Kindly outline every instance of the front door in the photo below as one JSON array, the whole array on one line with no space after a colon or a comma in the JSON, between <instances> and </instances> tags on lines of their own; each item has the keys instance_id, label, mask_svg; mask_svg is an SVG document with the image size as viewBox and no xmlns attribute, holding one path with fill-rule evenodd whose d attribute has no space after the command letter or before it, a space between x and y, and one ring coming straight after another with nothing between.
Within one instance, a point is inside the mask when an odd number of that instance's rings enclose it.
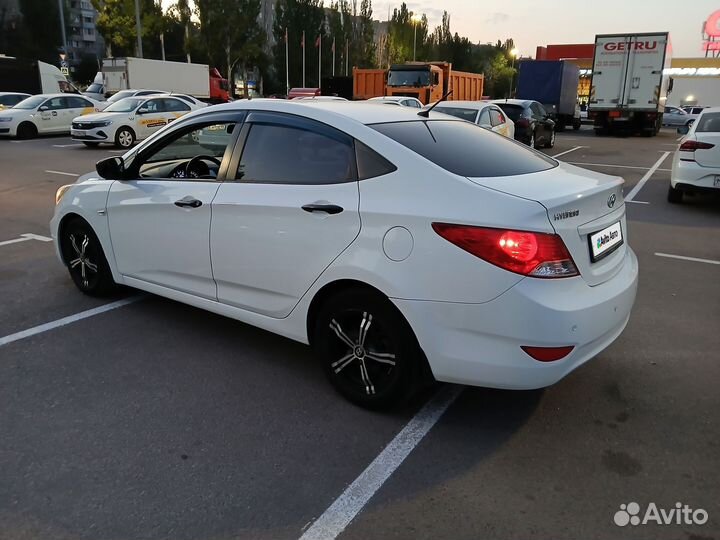
<instances>
[{"instance_id":1,"label":"front door","mask_svg":"<svg viewBox=\"0 0 720 540\"><path fill-rule=\"evenodd\" d=\"M230 152L225 157L225 150L232 136L235 122L222 120L197 125L197 129L209 125L221 125L227 135L225 147L219 143L210 148L201 146L192 129L183 129L171 133L138 157L129 167L131 179L113 183L109 194L107 208L112 244L119 272L125 276L205 298L216 300L216 289L212 274L210 255L211 204L220 186L220 171L224 160L229 160Z\"/></svg>"},{"instance_id":2,"label":"front door","mask_svg":"<svg viewBox=\"0 0 720 540\"><path fill-rule=\"evenodd\" d=\"M143 103L139 107L136 112L136 123L137 139L143 139L147 138L151 135L167 124L167 114L164 112L161 98L149 98Z\"/></svg>"},{"instance_id":3,"label":"front door","mask_svg":"<svg viewBox=\"0 0 720 540\"><path fill-rule=\"evenodd\" d=\"M349 136L327 125L294 116L275 113L251 112L243 128L238 145L242 150L242 157L234 156L226 182L221 186L213 203L213 216L210 241L214 275L218 288L218 301L275 318L286 317L315 281L340 253L352 243L360 231L359 198L353 142Z\"/></svg>"},{"instance_id":4,"label":"front door","mask_svg":"<svg viewBox=\"0 0 720 540\"><path fill-rule=\"evenodd\" d=\"M56 133L63 130L66 108L67 110L65 97L54 97L45 101L38 109L40 120L37 124L38 132L43 133ZM69 123L68 128L69 131Z\"/></svg>"}]
</instances>

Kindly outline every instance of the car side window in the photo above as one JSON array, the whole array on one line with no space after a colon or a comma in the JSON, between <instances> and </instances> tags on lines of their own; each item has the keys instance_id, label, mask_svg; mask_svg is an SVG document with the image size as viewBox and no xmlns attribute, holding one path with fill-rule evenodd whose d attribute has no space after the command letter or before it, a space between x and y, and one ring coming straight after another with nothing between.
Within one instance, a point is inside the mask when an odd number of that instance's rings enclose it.
<instances>
[{"instance_id":1,"label":"car side window","mask_svg":"<svg viewBox=\"0 0 720 540\"><path fill-rule=\"evenodd\" d=\"M334 128L310 121L294 122L286 123L251 123L249 128L235 179L245 182L262 183L312 185L332 184L353 181L355 156L351 138Z\"/></svg>"},{"instance_id":2,"label":"car side window","mask_svg":"<svg viewBox=\"0 0 720 540\"><path fill-rule=\"evenodd\" d=\"M186 112L191 110L190 106L183 102L178 99L167 98L162 100L162 110L165 112Z\"/></svg>"},{"instance_id":3,"label":"car side window","mask_svg":"<svg viewBox=\"0 0 720 540\"><path fill-rule=\"evenodd\" d=\"M494 108L490 108L490 117L492 126L494 127L502 125L506 123L505 116L499 110Z\"/></svg>"},{"instance_id":4,"label":"car side window","mask_svg":"<svg viewBox=\"0 0 720 540\"><path fill-rule=\"evenodd\" d=\"M232 139L232 135L236 126L236 122L204 122L178 131L165 140L162 145L141 156L137 171L140 178L173 178L180 179L185 178L181 174L185 165L193 158L197 156L208 156L217 161L216 165L219 169L219 163L223 158L227 148Z\"/></svg>"},{"instance_id":5,"label":"car side window","mask_svg":"<svg viewBox=\"0 0 720 540\"><path fill-rule=\"evenodd\" d=\"M358 179L361 180L372 178L388 174L397 170L397 167L373 150L361 142L356 140L355 145L358 175Z\"/></svg>"},{"instance_id":6,"label":"car side window","mask_svg":"<svg viewBox=\"0 0 720 540\"><path fill-rule=\"evenodd\" d=\"M82 98L74 96L69 96L65 98L68 103L68 108L84 108L93 107L92 103Z\"/></svg>"},{"instance_id":7,"label":"car side window","mask_svg":"<svg viewBox=\"0 0 720 540\"><path fill-rule=\"evenodd\" d=\"M480 126L488 128L492 127L490 116L490 114L488 108L486 108L481 111L477 124L478 123Z\"/></svg>"},{"instance_id":8,"label":"car side window","mask_svg":"<svg viewBox=\"0 0 720 540\"><path fill-rule=\"evenodd\" d=\"M150 99L141 104L140 109L145 109L149 113L154 113L161 112L162 109L161 105L160 100L156 99Z\"/></svg>"},{"instance_id":9,"label":"car side window","mask_svg":"<svg viewBox=\"0 0 720 540\"><path fill-rule=\"evenodd\" d=\"M56 97L47 100L42 104L50 110L58 110L62 109L67 108L65 98L61 97Z\"/></svg>"},{"instance_id":10,"label":"car side window","mask_svg":"<svg viewBox=\"0 0 720 540\"><path fill-rule=\"evenodd\" d=\"M531 108L534 116L539 119L543 119L547 115L543 107L538 103L532 103Z\"/></svg>"}]
</instances>

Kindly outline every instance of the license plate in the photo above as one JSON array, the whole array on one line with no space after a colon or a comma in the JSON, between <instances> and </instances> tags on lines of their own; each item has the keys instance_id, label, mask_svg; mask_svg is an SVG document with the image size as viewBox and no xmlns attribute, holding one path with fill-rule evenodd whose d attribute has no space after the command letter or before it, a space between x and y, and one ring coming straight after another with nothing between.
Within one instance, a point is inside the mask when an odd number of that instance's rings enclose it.
<instances>
[{"instance_id":1,"label":"license plate","mask_svg":"<svg viewBox=\"0 0 720 540\"><path fill-rule=\"evenodd\" d=\"M72 136L77 136L82 137L86 135L86 131L76 130L72 130L71 133Z\"/></svg>"},{"instance_id":2,"label":"license plate","mask_svg":"<svg viewBox=\"0 0 720 540\"><path fill-rule=\"evenodd\" d=\"M715 176L714 179L714 187L720 187L720 176Z\"/></svg>"},{"instance_id":3,"label":"license plate","mask_svg":"<svg viewBox=\"0 0 720 540\"><path fill-rule=\"evenodd\" d=\"M620 246L623 242L621 223L618 222L602 230L589 235L590 251L592 262L596 262L609 254Z\"/></svg>"}]
</instances>

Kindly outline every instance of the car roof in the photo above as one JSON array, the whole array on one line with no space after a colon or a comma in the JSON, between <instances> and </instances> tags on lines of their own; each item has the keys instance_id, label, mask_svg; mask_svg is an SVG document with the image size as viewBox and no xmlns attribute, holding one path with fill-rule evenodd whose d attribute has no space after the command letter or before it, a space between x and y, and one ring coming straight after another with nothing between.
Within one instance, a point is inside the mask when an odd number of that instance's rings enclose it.
<instances>
[{"instance_id":1,"label":"car roof","mask_svg":"<svg viewBox=\"0 0 720 540\"><path fill-rule=\"evenodd\" d=\"M526 107L535 101L534 100L512 99L497 99L490 102L499 105L506 104L519 106Z\"/></svg>"},{"instance_id":2,"label":"car roof","mask_svg":"<svg viewBox=\"0 0 720 540\"><path fill-rule=\"evenodd\" d=\"M88 97L84 95L72 93L49 93L45 94L36 94L31 97L40 97L46 99L54 98L59 97L79 97L90 101L94 101L93 99Z\"/></svg>"},{"instance_id":3,"label":"car roof","mask_svg":"<svg viewBox=\"0 0 720 540\"><path fill-rule=\"evenodd\" d=\"M19 95L30 96L30 94L23 92L6 92L2 91L4 92L0 92L0 96L9 95Z\"/></svg>"},{"instance_id":4,"label":"car roof","mask_svg":"<svg viewBox=\"0 0 720 540\"><path fill-rule=\"evenodd\" d=\"M477 101L445 101L438 104L437 107L438 109L443 108L461 108L466 109L479 110L489 105L498 105L490 101L484 100L479 100Z\"/></svg>"},{"instance_id":5,"label":"car roof","mask_svg":"<svg viewBox=\"0 0 720 540\"><path fill-rule=\"evenodd\" d=\"M369 98L368 102L369 101L400 101L408 99L418 99L411 96L379 96L377 97Z\"/></svg>"},{"instance_id":6,"label":"car roof","mask_svg":"<svg viewBox=\"0 0 720 540\"><path fill-rule=\"evenodd\" d=\"M718 107L703 107L701 114L710 113L716 113L720 112L720 106L716 106Z\"/></svg>"}]
</instances>

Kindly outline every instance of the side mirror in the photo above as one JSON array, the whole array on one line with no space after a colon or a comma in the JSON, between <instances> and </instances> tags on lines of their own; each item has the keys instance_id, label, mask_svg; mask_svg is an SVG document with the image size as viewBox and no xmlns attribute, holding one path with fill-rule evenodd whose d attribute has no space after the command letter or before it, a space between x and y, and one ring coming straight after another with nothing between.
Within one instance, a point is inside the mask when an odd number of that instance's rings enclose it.
<instances>
[{"instance_id":1,"label":"side mirror","mask_svg":"<svg viewBox=\"0 0 720 540\"><path fill-rule=\"evenodd\" d=\"M41 105L38 110L41 112L43 112L49 110L48 106L44 105Z\"/></svg>"},{"instance_id":2,"label":"side mirror","mask_svg":"<svg viewBox=\"0 0 720 540\"><path fill-rule=\"evenodd\" d=\"M118 156L113 156L101 160L96 163L96 171L102 178L110 180L121 180L125 170L124 161L122 157Z\"/></svg>"},{"instance_id":3,"label":"side mirror","mask_svg":"<svg viewBox=\"0 0 720 540\"><path fill-rule=\"evenodd\" d=\"M688 133L690 128L687 126L681 126L677 128L677 133L683 135L689 134Z\"/></svg>"},{"instance_id":4,"label":"side mirror","mask_svg":"<svg viewBox=\"0 0 720 540\"><path fill-rule=\"evenodd\" d=\"M141 108L137 110L137 114L140 115L148 114L149 112L150 111L146 108Z\"/></svg>"}]
</instances>

